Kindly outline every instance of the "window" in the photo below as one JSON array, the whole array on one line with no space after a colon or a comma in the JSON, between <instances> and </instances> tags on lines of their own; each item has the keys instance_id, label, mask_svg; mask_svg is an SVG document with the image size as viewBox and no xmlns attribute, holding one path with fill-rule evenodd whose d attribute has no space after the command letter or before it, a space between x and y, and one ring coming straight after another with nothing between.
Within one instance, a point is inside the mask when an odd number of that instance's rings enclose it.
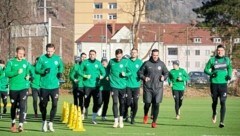
<instances>
[{"instance_id":1,"label":"window","mask_svg":"<svg viewBox=\"0 0 240 136\"><path fill-rule=\"evenodd\" d=\"M101 14L94 14L93 19L97 20L101 20L103 17L103 15Z\"/></svg>"},{"instance_id":2,"label":"window","mask_svg":"<svg viewBox=\"0 0 240 136\"><path fill-rule=\"evenodd\" d=\"M201 40L201 38L194 38L194 43L202 43Z\"/></svg>"},{"instance_id":3,"label":"window","mask_svg":"<svg viewBox=\"0 0 240 136\"><path fill-rule=\"evenodd\" d=\"M195 67L198 68L200 67L200 62L198 61L195 62Z\"/></svg>"},{"instance_id":4,"label":"window","mask_svg":"<svg viewBox=\"0 0 240 136\"><path fill-rule=\"evenodd\" d=\"M235 38L234 41L235 44L240 43L240 38Z\"/></svg>"},{"instance_id":5,"label":"window","mask_svg":"<svg viewBox=\"0 0 240 136\"><path fill-rule=\"evenodd\" d=\"M195 55L200 55L200 50L195 50Z\"/></svg>"},{"instance_id":6,"label":"window","mask_svg":"<svg viewBox=\"0 0 240 136\"><path fill-rule=\"evenodd\" d=\"M103 7L102 3L94 3L94 8L97 9L102 9L102 5Z\"/></svg>"},{"instance_id":7,"label":"window","mask_svg":"<svg viewBox=\"0 0 240 136\"><path fill-rule=\"evenodd\" d=\"M190 50L186 50L186 52L185 52L188 57L190 54Z\"/></svg>"},{"instance_id":8,"label":"window","mask_svg":"<svg viewBox=\"0 0 240 136\"><path fill-rule=\"evenodd\" d=\"M117 3L109 3L108 6L109 9L117 9Z\"/></svg>"},{"instance_id":9,"label":"window","mask_svg":"<svg viewBox=\"0 0 240 136\"><path fill-rule=\"evenodd\" d=\"M112 13L108 15L108 19L110 20L117 19L117 14L116 13Z\"/></svg>"},{"instance_id":10,"label":"window","mask_svg":"<svg viewBox=\"0 0 240 136\"><path fill-rule=\"evenodd\" d=\"M215 43L221 43L221 38L214 38L213 41Z\"/></svg>"},{"instance_id":11,"label":"window","mask_svg":"<svg viewBox=\"0 0 240 136\"><path fill-rule=\"evenodd\" d=\"M106 59L106 53L107 55L106 49L103 49L102 52L102 57L105 57Z\"/></svg>"},{"instance_id":12,"label":"window","mask_svg":"<svg viewBox=\"0 0 240 136\"><path fill-rule=\"evenodd\" d=\"M178 49L176 48L168 48L168 55L178 55Z\"/></svg>"},{"instance_id":13,"label":"window","mask_svg":"<svg viewBox=\"0 0 240 136\"><path fill-rule=\"evenodd\" d=\"M210 54L210 50L206 50L205 53L206 56L209 56Z\"/></svg>"}]
</instances>

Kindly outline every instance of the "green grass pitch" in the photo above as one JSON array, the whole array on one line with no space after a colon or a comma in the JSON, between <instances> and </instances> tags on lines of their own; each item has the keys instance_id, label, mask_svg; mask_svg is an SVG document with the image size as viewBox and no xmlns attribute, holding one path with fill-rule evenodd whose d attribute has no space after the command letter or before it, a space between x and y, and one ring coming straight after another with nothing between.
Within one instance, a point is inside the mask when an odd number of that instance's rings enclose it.
<instances>
[{"instance_id":1,"label":"green grass pitch","mask_svg":"<svg viewBox=\"0 0 240 136\"><path fill-rule=\"evenodd\" d=\"M150 119L148 124L142 124L143 110L143 104L141 98L139 101L139 108L136 119L136 122L133 126L129 123L124 123L124 128L112 128L113 123L112 108L112 103L109 104L108 115L108 120L103 122L99 116L98 119L98 124L96 125L91 124L91 117L84 121L84 128L87 130L84 132L74 132L67 127L66 124L63 124L59 121L62 109L62 105L64 101L71 103L73 100L71 95L65 95L60 97L58 110L54 124L55 131L54 133L48 132L45 133L41 132L41 118L36 119L34 118L32 104L32 97L28 97L28 113L27 122L24 126L24 132L20 133L10 133L10 121L9 106L8 108L8 112L0 121L0 135L3 136L17 135L32 136L44 135L46 136L50 135L63 136L74 136L78 135L85 136L163 136L167 135L172 136L206 136L215 135L213 136L222 135L220 136L227 135L240 135L240 98L234 97L228 97L227 102L227 111L225 121L225 128L220 129L218 126L219 122L212 124L211 119L211 98L209 97L185 98L183 104L181 111L181 120L175 120L174 103L172 98L164 98L160 106L160 113L157 122L158 125L156 129L151 128ZM51 103L48 103L48 117L49 119L49 114ZM219 112L219 105L218 104L218 114ZM219 120L219 113L218 115L218 122ZM90 108L93 106L91 104Z\"/></svg>"}]
</instances>

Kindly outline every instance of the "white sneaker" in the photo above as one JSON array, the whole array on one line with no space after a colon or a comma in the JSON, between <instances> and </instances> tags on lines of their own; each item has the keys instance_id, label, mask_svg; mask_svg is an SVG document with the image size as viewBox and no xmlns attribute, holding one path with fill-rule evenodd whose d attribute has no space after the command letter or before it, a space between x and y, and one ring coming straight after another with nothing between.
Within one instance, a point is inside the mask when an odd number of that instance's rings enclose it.
<instances>
[{"instance_id":1,"label":"white sneaker","mask_svg":"<svg viewBox=\"0 0 240 136\"><path fill-rule=\"evenodd\" d=\"M84 114L80 115L82 116L82 120L86 119L85 118Z\"/></svg>"},{"instance_id":2,"label":"white sneaker","mask_svg":"<svg viewBox=\"0 0 240 136\"><path fill-rule=\"evenodd\" d=\"M119 127L122 128L124 127L123 121L123 117L120 117L119 122Z\"/></svg>"},{"instance_id":3,"label":"white sneaker","mask_svg":"<svg viewBox=\"0 0 240 136\"><path fill-rule=\"evenodd\" d=\"M217 120L217 115L213 115L212 118L212 122L215 124Z\"/></svg>"},{"instance_id":4,"label":"white sneaker","mask_svg":"<svg viewBox=\"0 0 240 136\"><path fill-rule=\"evenodd\" d=\"M97 124L96 120L92 120L92 124L96 125Z\"/></svg>"},{"instance_id":5,"label":"white sneaker","mask_svg":"<svg viewBox=\"0 0 240 136\"><path fill-rule=\"evenodd\" d=\"M102 114L102 107L100 107L97 113L98 116L101 116Z\"/></svg>"},{"instance_id":6,"label":"white sneaker","mask_svg":"<svg viewBox=\"0 0 240 136\"><path fill-rule=\"evenodd\" d=\"M47 130L47 121L43 121L42 124L42 130L43 132L47 132L48 128Z\"/></svg>"},{"instance_id":7,"label":"white sneaker","mask_svg":"<svg viewBox=\"0 0 240 136\"><path fill-rule=\"evenodd\" d=\"M179 120L180 119L180 115L176 115L176 119Z\"/></svg>"},{"instance_id":8,"label":"white sneaker","mask_svg":"<svg viewBox=\"0 0 240 136\"><path fill-rule=\"evenodd\" d=\"M102 116L102 121L106 121L107 119L107 117L105 115L103 118Z\"/></svg>"},{"instance_id":9,"label":"white sneaker","mask_svg":"<svg viewBox=\"0 0 240 136\"><path fill-rule=\"evenodd\" d=\"M49 130L52 132L56 131L53 129L53 123L51 122L49 122L48 125Z\"/></svg>"},{"instance_id":10,"label":"white sneaker","mask_svg":"<svg viewBox=\"0 0 240 136\"><path fill-rule=\"evenodd\" d=\"M119 123L115 121L113 127L113 128L117 128Z\"/></svg>"}]
</instances>

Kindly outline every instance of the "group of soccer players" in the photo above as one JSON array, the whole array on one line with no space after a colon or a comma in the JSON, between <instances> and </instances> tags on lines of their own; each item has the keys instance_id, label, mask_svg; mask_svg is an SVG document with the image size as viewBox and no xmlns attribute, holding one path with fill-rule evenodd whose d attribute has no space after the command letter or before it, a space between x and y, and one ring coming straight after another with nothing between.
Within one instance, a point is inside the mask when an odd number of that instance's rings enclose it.
<instances>
[{"instance_id":1,"label":"group of soccer players","mask_svg":"<svg viewBox=\"0 0 240 136\"><path fill-rule=\"evenodd\" d=\"M147 124L149 119L148 114L150 107L152 107L151 114L152 121L151 125L152 129L157 127L156 121L158 117L159 109L163 96L163 83L167 78L172 91L175 104L176 119L180 119L180 108L181 108L187 81L189 78L187 73L184 69L179 67L179 61L173 61L173 69L169 71L159 57L159 50L153 49L149 60L143 63L138 57L138 49L132 48L130 58L124 58L122 49L115 50L115 58L108 61L105 57L100 61L96 59L97 52L90 49L87 60L87 54L82 53L78 62L77 60L70 70L69 76L73 85L73 98L74 104L81 107L82 115L83 119L88 117L88 107L93 96L92 119L92 123L97 124L96 118L99 111L101 111L102 120L107 120L106 116L110 97L111 95L113 101L112 108L114 119L113 128L124 128L124 118L128 119L128 113L129 107L131 108L130 115L130 123L134 125L138 107L138 102L141 83L143 84L143 92L144 112L143 123ZM9 93L11 104L11 117L12 121L11 128L12 133L17 131L16 124L16 110L19 109L19 120L18 131L22 133L24 120L26 120L28 91L30 87L32 92L35 117L38 117L38 98L40 98L39 106L42 117L42 131L45 132L49 130L54 132L53 122L57 109L59 94L60 81L64 69L63 62L59 56L55 55L55 48L53 44L46 44L46 53L37 58L35 64L31 65L25 58L25 47L16 47L16 57L8 60L5 67L4 61L0 59L0 93L3 103L3 113L6 113L7 97L9 86ZM211 91L213 102L212 107L213 111L212 120L216 124L216 108L219 96L221 102L220 123L219 128L224 127L224 120L226 109L225 103L227 95L227 81L231 79L232 69L231 62L228 57L225 57L225 47L220 44L217 48L217 56L211 57L205 68L205 73L210 74ZM51 97L52 105L50 113L50 118L48 122L46 117L47 113L47 105L50 100Z\"/></svg>"}]
</instances>

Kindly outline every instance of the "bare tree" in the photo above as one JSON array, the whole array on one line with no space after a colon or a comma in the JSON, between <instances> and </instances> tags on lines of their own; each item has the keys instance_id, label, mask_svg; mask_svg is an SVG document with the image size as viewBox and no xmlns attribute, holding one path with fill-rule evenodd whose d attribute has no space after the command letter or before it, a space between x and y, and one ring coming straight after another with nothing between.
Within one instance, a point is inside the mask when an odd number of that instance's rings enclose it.
<instances>
[{"instance_id":1,"label":"bare tree","mask_svg":"<svg viewBox=\"0 0 240 136\"><path fill-rule=\"evenodd\" d=\"M121 9L119 10L125 13L130 14L132 17L132 23L131 21L132 25L131 27L132 31L132 43L134 48L138 48L138 44L139 34L140 26L141 22L144 18L146 14L145 10L146 8L147 0L131 0L131 4L129 5L133 5L127 9L128 8Z\"/></svg>"},{"instance_id":2,"label":"bare tree","mask_svg":"<svg viewBox=\"0 0 240 136\"><path fill-rule=\"evenodd\" d=\"M9 56L7 57L11 57L11 53L12 49L11 44L11 25L21 24L25 22L28 19L30 10L29 9L29 2L30 4L31 0L22 0L24 1L16 0L1 0L0 3L0 20L1 40L1 46L8 44L8 48ZM2 47L1 48L2 50Z\"/></svg>"}]
</instances>

